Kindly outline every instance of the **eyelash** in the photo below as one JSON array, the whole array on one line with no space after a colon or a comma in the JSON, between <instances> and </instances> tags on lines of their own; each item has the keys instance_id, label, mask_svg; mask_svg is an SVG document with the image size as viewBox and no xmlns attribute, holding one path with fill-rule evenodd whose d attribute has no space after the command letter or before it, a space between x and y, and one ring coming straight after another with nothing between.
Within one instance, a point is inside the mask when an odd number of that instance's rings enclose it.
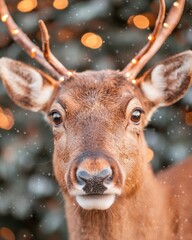
<instances>
[{"instance_id":1,"label":"eyelash","mask_svg":"<svg viewBox=\"0 0 192 240\"><path fill-rule=\"evenodd\" d=\"M144 115L144 110L140 108L135 108L132 112L130 118L130 120L133 124L138 125L140 124L141 116L143 113ZM136 113L137 111L139 114L139 115ZM134 114L135 112L135 116Z\"/></svg>"},{"instance_id":2,"label":"eyelash","mask_svg":"<svg viewBox=\"0 0 192 240\"><path fill-rule=\"evenodd\" d=\"M62 116L58 110L52 110L48 115L51 119L55 127L56 127L62 124L63 120ZM56 115L54 120L54 114L57 114L57 117Z\"/></svg>"}]
</instances>

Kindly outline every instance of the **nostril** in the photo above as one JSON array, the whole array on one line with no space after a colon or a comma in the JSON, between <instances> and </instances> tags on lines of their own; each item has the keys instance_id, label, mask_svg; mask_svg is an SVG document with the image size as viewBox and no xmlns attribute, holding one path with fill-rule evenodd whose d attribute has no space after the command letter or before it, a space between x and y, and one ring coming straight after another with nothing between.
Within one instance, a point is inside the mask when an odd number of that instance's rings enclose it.
<instances>
[{"instance_id":1,"label":"nostril","mask_svg":"<svg viewBox=\"0 0 192 240\"><path fill-rule=\"evenodd\" d=\"M86 171L84 170L77 170L76 175L78 183L83 185L84 184L93 177Z\"/></svg>"},{"instance_id":2,"label":"nostril","mask_svg":"<svg viewBox=\"0 0 192 240\"><path fill-rule=\"evenodd\" d=\"M108 183L112 181L112 174L113 176L112 169L111 168L108 168L104 169L97 174L96 177L101 179L103 182Z\"/></svg>"},{"instance_id":3,"label":"nostril","mask_svg":"<svg viewBox=\"0 0 192 240\"><path fill-rule=\"evenodd\" d=\"M111 168L106 168L97 173L91 174L88 172L84 170L77 170L76 175L77 180L78 184L82 185L89 184L101 184L105 183L107 184L111 183L111 182L113 178L113 173Z\"/></svg>"}]
</instances>

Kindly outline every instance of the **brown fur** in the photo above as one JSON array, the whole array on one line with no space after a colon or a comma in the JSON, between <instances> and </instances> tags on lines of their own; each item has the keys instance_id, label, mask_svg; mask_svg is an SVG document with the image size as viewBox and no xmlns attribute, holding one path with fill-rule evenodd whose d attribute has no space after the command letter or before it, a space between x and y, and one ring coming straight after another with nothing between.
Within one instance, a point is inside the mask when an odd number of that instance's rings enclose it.
<instances>
[{"instance_id":1,"label":"brown fur","mask_svg":"<svg viewBox=\"0 0 192 240\"><path fill-rule=\"evenodd\" d=\"M132 128L130 134L138 134L138 145L141 146L137 149L133 146L129 140L127 146L124 138L127 121L126 110L127 105L133 96L137 97L141 103L146 113L154 106L143 97L138 87L133 87L117 72L103 72L99 73L91 72L87 72L76 76L64 85L59 94L60 102L64 103L67 110L65 122L68 129L68 145L62 146L56 144L54 162L55 173L58 180L65 192L64 196L66 205L66 211L70 236L70 239L93 240L106 239L110 240L123 239L165 239L163 240L179 239L186 236L185 232L181 233L183 224L178 223L176 216L181 217L178 212L180 207L187 201L189 190L185 189L186 195L178 199L174 197L175 193L167 179L167 184L156 181L145 158L145 153L146 145L144 139L143 132ZM126 177L123 194L117 198L115 203L110 209L105 211L93 210L91 211L83 210L78 206L73 197L69 196L65 181L61 180L65 174L64 169L61 169L61 164L59 159L70 165L74 158L80 153L89 149L93 151L98 149L109 153L126 173ZM192 227L192 214L187 219L185 223L186 228ZM163 179L170 178L171 170L164 175ZM143 118L143 127L147 117L147 113ZM188 168L190 172L192 169L192 161ZM182 183L188 185L187 178ZM187 202L188 210L192 208ZM178 176L180 173L180 167L177 171ZM89 168L90 161L85 168ZM122 139L115 138L120 135ZM68 153L65 158L65 150ZM130 159L127 163L125 159ZM192 237L192 233L187 233ZM70 126L68 122L70 118Z\"/></svg>"},{"instance_id":2,"label":"brown fur","mask_svg":"<svg viewBox=\"0 0 192 240\"><path fill-rule=\"evenodd\" d=\"M192 198L189 189L191 185L192 160L189 160L181 165L169 170L155 178L147 159L147 145L144 138L143 130L151 115L158 104L167 105L181 98L189 86L191 70L187 68L177 81L173 83L170 70L174 67L168 66L162 75L164 83L167 87L162 90L161 85L159 89L164 95L161 103L150 101L144 94L141 83L137 85L133 85L127 80L122 72L114 71L102 71L98 72L90 71L82 73L74 73L69 80L52 89L53 93L49 102L43 106L48 112L58 111L64 121L58 126L54 126L50 115L50 121L53 126L54 142L54 156L53 165L56 178L64 194L66 212L70 238L72 240L125 240L129 239L152 240L159 240L192 239L192 208L189 203ZM77 203L72 191L76 190L77 181L76 172L79 167L91 173L100 171L109 166L113 172L112 182L117 189L121 190L121 194L117 196L112 206L106 210L83 210ZM144 110L139 124L134 124L131 120L132 113L137 107ZM94 193L100 190L101 195L105 190L104 185L98 184ZM150 83L153 69L143 76ZM12 98L17 103L18 98L14 94L13 89L7 89L13 93ZM93 186L91 182L87 187L86 192ZM4 83L10 77L3 75ZM182 55L191 57L191 53L187 52ZM43 85L47 84L51 85L51 81L45 81ZM180 65L184 64L181 57ZM178 86L184 86L178 91ZM33 110L29 103L28 108ZM178 56L174 57L178 60Z\"/></svg>"}]
</instances>

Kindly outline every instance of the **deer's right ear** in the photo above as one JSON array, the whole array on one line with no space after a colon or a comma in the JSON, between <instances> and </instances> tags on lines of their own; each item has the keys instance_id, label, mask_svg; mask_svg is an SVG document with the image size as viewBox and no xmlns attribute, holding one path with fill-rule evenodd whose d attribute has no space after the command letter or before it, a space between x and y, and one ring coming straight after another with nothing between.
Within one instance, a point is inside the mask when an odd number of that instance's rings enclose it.
<instances>
[{"instance_id":1,"label":"deer's right ear","mask_svg":"<svg viewBox=\"0 0 192 240\"><path fill-rule=\"evenodd\" d=\"M33 111L44 111L48 106L53 99L54 96L58 87L58 83L46 74L41 71L34 68L21 62L6 58L0 58L0 78L3 82L8 93L8 94L15 103L21 107Z\"/></svg>"},{"instance_id":2,"label":"deer's right ear","mask_svg":"<svg viewBox=\"0 0 192 240\"><path fill-rule=\"evenodd\" d=\"M141 81L140 86L142 93L144 96L152 105L155 108L162 106L167 106L172 104L176 102L183 97L190 85L191 80L192 76L192 51L188 51L178 54L167 59L157 65L153 68L148 71L141 77Z\"/></svg>"}]
</instances>

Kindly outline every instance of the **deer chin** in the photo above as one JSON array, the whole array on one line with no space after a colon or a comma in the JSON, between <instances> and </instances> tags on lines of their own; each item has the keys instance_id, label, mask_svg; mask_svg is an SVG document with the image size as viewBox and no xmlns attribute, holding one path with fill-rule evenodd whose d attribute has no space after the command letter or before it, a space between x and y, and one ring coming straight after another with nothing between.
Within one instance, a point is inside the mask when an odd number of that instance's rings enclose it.
<instances>
[{"instance_id":1,"label":"deer chin","mask_svg":"<svg viewBox=\"0 0 192 240\"><path fill-rule=\"evenodd\" d=\"M89 210L105 210L111 207L115 200L115 194L106 194L102 195L77 195L76 198L77 203L84 209Z\"/></svg>"}]
</instances>

